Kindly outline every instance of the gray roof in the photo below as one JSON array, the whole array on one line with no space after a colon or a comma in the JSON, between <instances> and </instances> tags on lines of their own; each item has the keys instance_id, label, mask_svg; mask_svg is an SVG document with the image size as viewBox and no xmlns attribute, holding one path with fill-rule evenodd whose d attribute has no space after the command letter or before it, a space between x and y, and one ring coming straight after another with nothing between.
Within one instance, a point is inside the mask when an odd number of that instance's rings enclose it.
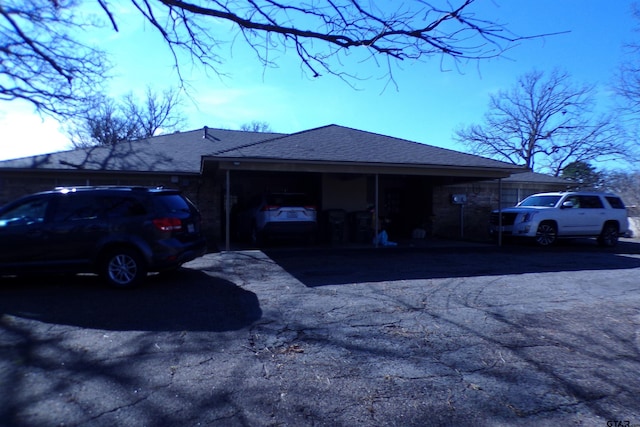
<instances>
[{"instance_id":1,"label":"gray roof","mask_svg":"<svg viewBox=\"0 0 640 427\"><path fill-rule=\"evenodd\" d=\"M540 183L548 184L569 185L573 184L572 182L566 179L545 174L532 172L527 172L514 175L504 179L503 181L508 182Z\"/></svg>"},{"instance_id":2,"label":"gray roof","mask_svg":"<svg viewBox=\"0 0 640 427\"><path fill-rule=\"evenodd\" d=\"M511 172L523 172L523 168L508 163L406 140L334 125L326 126L289 135L204 128L197 130L158 136L142 140L123 143L114 146L85 148L0 162L0 168L67 170L144 171L175 173L200 173L203 156L211 160L232 158L322 162L344 162L364 164L384 164L430 166L462 168L481 168L507 170Z\"/></svg>"},{"instance_id":3,"label":"gray roof","mask_svg":"<svg viewBox=\"0 0 640 427\"><path fill-rule=\"evenodd\" d=\"M163 172L200 173L201 157L250 143L283 135L278 133L264 133L205 128L196 130L163 135L141 140L126 142L111 146L98 146L4 161L0 161L0 168L68 170L144 171Z\"/></svg>"},{"instance_id":4,"label":"gray roof","mask_svg":"<svg viewBox=\"0 0 640 427\"><path fill-rule=\"evenodd\" d=\"M346 162L364 163L430 165L461 167L523 169L511 164L469 154L392 137L335 125L322 127L229 149L216 153L215 157L288 160L293 161Z\"/></svg>"}]
</instances>

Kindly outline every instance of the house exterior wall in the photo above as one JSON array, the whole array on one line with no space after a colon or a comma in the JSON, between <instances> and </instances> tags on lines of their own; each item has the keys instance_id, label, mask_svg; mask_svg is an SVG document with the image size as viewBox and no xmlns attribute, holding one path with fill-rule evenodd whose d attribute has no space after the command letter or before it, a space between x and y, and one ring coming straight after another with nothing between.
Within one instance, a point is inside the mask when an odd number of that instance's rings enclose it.
<instances>
[{"instance_id":1,"label":"house exterior wall","mask_svg":"<svg viewBox=\"0 0 640 427\"><path fill-rule=\"evenodd\" d=\"M322 209L342 209L348 212L365 210L367 207L367 180L366 176L358 175L354 176L353 178L335 174L324 174L322 178Z\"/></svg>"},{"instance_id":2,"label":"house exterior wall","mask_svg":"<svg viewBox=\"0 0 640 427\"><path fill-rule=\"evenodd\" d=\"M186 175L153 174L95 173L43 173L23 172L15 173L0 173L0 206L25 195L41 191L46 191L58 187L65 187L92 185L118 185L162 187L179 189L200 208L203 215L203 228L206 236L211 239L218 234L221 219L219 212L220 201L219 196L220 190L213 180L204 180L196 176Z\"/></svg>"},{"instance_id":3,"label":"house exterior wall","mask_svg":"<svg viewBox=\"0 0 640 427\"><path fill-rule=\"evenodd\" d=\"M107 173L13 172L0 174L0 205L24 195L61 186L98 185L123 185L160 186L179 189L196 204L201 211L203 232L213 247L224 240L226 221L224 202L226 187L226 176L223 170L207 176L183 175ZM456 238L483 240L488 238L487 223L491 210L498 208L498 181L491 181L445 186L430 186L425 181L412 186L399 178L386 177L379 183L381 215L389 215L391 207L385 195L389 189L406 186L412 201L416 196L414 187L427 185L428 189L421 198L432 198L430 206L424 208L427 235ZM371 176L343 177L337 174L326 174L321 177L322 209L343 209L347 212L363 211L373 202L375 186ZM536 192L562 190L558 185L547 184L510 183L502 180L502 207L511 206L528 195ZM451 194L465 194L468 202L462 207L451 202ZM405 225L413 228L420 220ZM399 235L407 235L407 230L403 230ZM232 181L240 178L232 176Z\"/></svg>"}]
</instances>

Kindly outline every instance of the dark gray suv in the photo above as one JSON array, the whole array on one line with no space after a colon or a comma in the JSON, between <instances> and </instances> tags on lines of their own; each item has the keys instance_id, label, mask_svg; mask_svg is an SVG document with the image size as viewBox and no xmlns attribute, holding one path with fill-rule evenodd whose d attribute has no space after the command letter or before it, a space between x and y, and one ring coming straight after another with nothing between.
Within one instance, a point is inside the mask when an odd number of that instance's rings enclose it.
<instances>
[{"instance_id":1,"label":"dark gray suv","mask_svg":"<svg viewBox=\"0 0 640 427\"><path fill-rule=\"evenodd\" d=\"M112 286L129 287L138 284L151 272L174 270L184 263L206 253L206 242L201 233L200 215L196 207L178 191L160 188L106 186L91 187L60 188L23 197L0 208L0 275L18 275L38 272L97 273Z\"/></svg>"}]
</instances>

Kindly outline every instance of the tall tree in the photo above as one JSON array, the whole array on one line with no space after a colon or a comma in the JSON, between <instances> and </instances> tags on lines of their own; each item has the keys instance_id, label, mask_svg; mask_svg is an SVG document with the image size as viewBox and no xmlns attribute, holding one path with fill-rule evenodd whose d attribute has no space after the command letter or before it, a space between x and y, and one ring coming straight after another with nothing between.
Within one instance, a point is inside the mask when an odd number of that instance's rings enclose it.
<instances>
[{"instance_id":1,"label":"tall tree","mask_svg":"<svg viewBox=\"0 0 640 427\"><path fill-rule=\"evenodd\" d=\"M122 112L120 106L112 99L105 96L100 96L96 98L94 106L86 114L83 118L75 120L68 128L67 133L75 147L87 147L99 145L114 145L121 142L129 140L137 139L137 129L134 123L127 118Z\"/></svg>"},{"instance_id":2,"label":"tall tree","mask_svg":"<svg viewBox=\"0 0 640 427\"><path fill-rule=\"evenodd\" d=\"M576 161L569 164L562 169L561 177L573 181L579 189L598 189L602 187L603 183L603 174L597 171L597 169L588 163L581 161Z\"/></svg>"},{"instance_id":3,"label":"tall tree","mask_svg":"<svg viewBox=\"0 0 640 427\"><path fill-rule=\"evenodd\" d=\"M520 164L537 171L551 172L557 177L570 162L586 162L619 158L626 156L630 146L624 139L620 139L616 122L613 118L595 115L594 87L574 84L566 71L554 70L547 75L540 71L533 71L521 76L511 89L490 96L489 111L484 115L484 125L470 125L456 131L456 139L469 147L472 152L516 164Z\"/></svg>"},{"instance_id":4,"label":"tall tree","mask_svg":"<svg viewBox=\"0 0 640 427\"><path fill-rule=\"evenodd\" d=\"M624 56L624 60L619 66L614 85L615 91L619 98L618 113L625 125L625 130L629 132L629 137L637 140L640 135L640 42L634 41L624 47L626 51ZM634 4L633 9L633 13L636 20L640 23L640 5ZM640 24L635 30L640 31Z\"/></svg>"},{"instance_id":5,"label":"tall tree","mask_svg":"<svg viewBox=\"0 0 640 427\"><path fill-rule=\"evenodd\" d=\"M179 110L182 104L182 99L178 90L174 89L166 89L160 95L148 87L146 91L146 96L142 103L131 93L125 95L123 103L123 108L129 120L136 125L137 136L142 138L153 136L161 132L168 132L178 130L183 126L186 121L184 117Z\"/></svg>"},{"instance_id":6,"label":"tall tree","mask_svg":"<svg viewBox=\"0 0 640 427\"><path fill-rule=\"evenodd\" d=\"M636 217L640 207L640 172L636 171L628 171L611 170L604 172L604 189L619 194L623 199L627 207L632 207L635 211L635 215L631 215Z\"/></svg>"},{"instance_id":7,"label":"tall tree","mask_svg":"<svg viewBox=\"0 0 640 427\"><path fill-rule=\"evenodd\" d=\"M162 133L177 131L184 122L184 118L179 110L181 99L177 90L165 90L160 96L148 87L145 98L142 103L131 93L124 96L121 103L103 95L96 99L94 106L81 118L74 121L67 131L75 147L84 147L100 145L113 145L121 142L150 137Z\"/></svg>"},{"instance_id":8,"label":"tall tree","mask_svg":"<svg viewBox=\"0 0 640 427\"><path fill-rule=\"evenodd\" d=\"M0 100L25 99L43 112L64 117L92 105L91 95L108 71L102 50L82 41L90 38L90 31L105 24L118 31L125 15L138 12L170 48L179 71L182 53L219 73L226 58L220 47L240 40L253 49L259 62L266 66L274 63L274 51L290 50L297 55L303 68L313 76L332 74L347 78L350 74L347 64L369 59L385 65L390 80L393 61L428 59L434 55L455 59L482 59L498 56L515 41L523 40L500 25L478 15L474 8L475 0L437 0L437 4L418 0L403 2L361 2L353 0L320 0L311 2L258 0L244 2L234 1L131 0L117 3L97 0L97 5L79 0L3 0L0 4ZM86 11L92 7L99 9L97 14L89 15Z\"/></svg>"}]
</instances>

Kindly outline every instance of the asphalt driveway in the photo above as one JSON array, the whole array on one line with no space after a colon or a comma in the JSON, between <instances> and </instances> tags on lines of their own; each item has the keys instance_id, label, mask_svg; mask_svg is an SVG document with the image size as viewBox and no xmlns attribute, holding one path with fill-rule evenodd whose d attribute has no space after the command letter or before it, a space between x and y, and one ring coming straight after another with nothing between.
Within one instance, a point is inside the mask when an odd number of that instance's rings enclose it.
<instances>
[{"instance_id":1,"label":"asphalt driveway","mask_svg":"<svg viewBox=\"0 0 640 427\"><path fill-rule=\"evenodd\" d=\"M591 425L640 425L640 243L627 239L614 250L603 250L590 241L580 241L547 250L513 244L500 248L485 245L447 244L418 248L269 250L211 253L171 276L154 276L141 288L123 292L102 287L94 277L11 279L0 282L0 426L258 426Z\"/></svg>"}]
</instances>

